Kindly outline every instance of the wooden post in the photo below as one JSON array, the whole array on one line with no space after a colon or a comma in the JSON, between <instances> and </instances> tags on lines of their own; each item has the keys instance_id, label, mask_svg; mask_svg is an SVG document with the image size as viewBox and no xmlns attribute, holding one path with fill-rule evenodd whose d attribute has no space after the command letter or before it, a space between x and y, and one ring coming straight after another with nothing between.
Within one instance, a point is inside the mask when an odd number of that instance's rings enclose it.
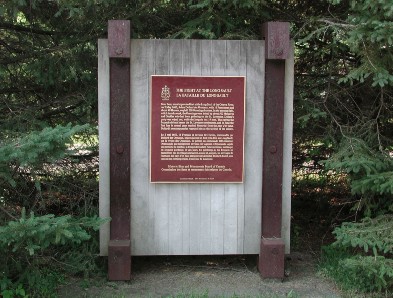
<instances>
[{"instance_id":1,"label":"wooden post","mask_svg":"<svg viewBox=\"0 0 393 298\"><path fill-rule=\"evenodd\" d=\"M288 57L289 51L289 23L283 22L268 22L263 25L262 35L265 39L265 87L264 110L263 147L262 198L262 230L258 268L262 277L267 278L284 278L284 264L285 244L281 237L282 215L282 196L283 152L284 109L285 69L285 61Z\"/></svg>"},{"instance_id":2,"label":"wooden post","mask_svg":"<svg viewBox=\"0 0 393 298\"><path fill-rule=\"evenodd\" d=\"M130 22L122 20L113 20L108 22L108 40L110 75L110 215L112 219L110 226L110 238L108 250L108 276L109 280L130 280L131 276L130 220L130 106Z\"/></svg>"}]
</instances>

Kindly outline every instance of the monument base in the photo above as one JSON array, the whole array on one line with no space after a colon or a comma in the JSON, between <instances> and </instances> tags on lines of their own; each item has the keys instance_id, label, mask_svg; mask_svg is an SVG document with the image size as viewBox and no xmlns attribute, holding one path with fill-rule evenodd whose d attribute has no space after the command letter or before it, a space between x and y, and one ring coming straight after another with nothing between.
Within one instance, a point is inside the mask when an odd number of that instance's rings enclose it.
<instances>
[{"instance_id":1,"label":"monument base","mask_svg":"<svg viewBox=\"0 0 393 298\"><path fill-rule=\"evenodd\" d=\"M126 280L130 280L131 276L131 267L130 244L130 240L110 240L108 250L108 279L114 281Z\"/></svg>"},{"instance_id":2,"label":"monument base","mask_svg":"<svg viewBox=\"0 0 393 298\"><path fill-rule=\"evenodd\" d=\"M285 250L285 246L284 241L280 238L261 238L260 251L258 262L258 269L260 273L263 278L284 278L284 266Z\"/></svg>"}]
</instances>

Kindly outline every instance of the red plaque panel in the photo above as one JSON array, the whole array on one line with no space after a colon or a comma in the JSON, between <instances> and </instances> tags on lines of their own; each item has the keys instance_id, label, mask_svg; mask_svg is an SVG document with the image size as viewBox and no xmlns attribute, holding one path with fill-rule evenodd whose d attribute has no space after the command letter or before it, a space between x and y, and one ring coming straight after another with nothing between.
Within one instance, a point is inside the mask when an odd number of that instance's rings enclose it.
<instances>
[{"instance_id":1,"label":"red plaque panel","mask_svg":"<svg viewBox=\"0 0 393 298\"><path fill-rule=\"evenodd\" d=\"M245 77L202 77L180 76L152 76L151 87L151 125L150 129L151 145L151 182L177 182L190 183L243 182L244 130L245 102Z\"/></svg>"}]
</instances>

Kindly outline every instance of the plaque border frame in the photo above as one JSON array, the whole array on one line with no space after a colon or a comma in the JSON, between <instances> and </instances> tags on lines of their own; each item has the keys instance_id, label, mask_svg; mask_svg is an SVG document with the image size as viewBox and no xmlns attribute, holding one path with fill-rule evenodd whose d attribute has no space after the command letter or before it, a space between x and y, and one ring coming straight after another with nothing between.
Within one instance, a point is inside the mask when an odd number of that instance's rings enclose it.
<instances>
[{"instance_id":1,"label":"plaque border frame","mask_svg":"<svg viewBox=\"0 0 393 298\"><path fill-rule=\"evenodd\" d=\"M245 148L246 116L247 86L247 76L219 75L191 75L173 74L169 75L155 74L151 74L149 82L150 86L149 95L149 177L150 183L157 184L221 184L219 183L228 184L232 183L235 184L244 183L244 173ZM152 83L153 77L177 77L200 78L227 78L231 77L240 78L244 78L243 99L243 114L242 147L242 156L241 167L242 171L241 176L241 181L195 181L191 180L179 181L152 181L152 116L152 104L153 100L152 93L153 85Z\"/></svg>"}]
</instances>

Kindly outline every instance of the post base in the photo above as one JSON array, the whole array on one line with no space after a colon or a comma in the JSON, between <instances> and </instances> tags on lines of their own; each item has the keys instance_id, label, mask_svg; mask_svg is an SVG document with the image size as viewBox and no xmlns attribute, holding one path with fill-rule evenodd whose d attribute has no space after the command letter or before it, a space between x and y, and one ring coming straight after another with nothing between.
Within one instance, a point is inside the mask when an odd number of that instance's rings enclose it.
<instances>
[{"instance_id":1,"label":"post base","mask_svg":"<svg viewBox=\"0 0 393 298\"><path fill-rule=\"evenodd\" d=\"M108 279L112 281L129 280L131 279L131 265L130 244L130 240L110 240L108 250Z\"/></svg>"},{"instance_id":2,"label":"post base","mask_svg":"<svg viewBox=\"0 0 393 298\"><path fill-rule=\"evenodd\" d=\"M280 238L261 238L260 251L258 262L258 269L260 273L263 278L277 278L281 279L284 278L284 268L285 250L285 246L284 241Z\"/></svg>"}]
</instances>

